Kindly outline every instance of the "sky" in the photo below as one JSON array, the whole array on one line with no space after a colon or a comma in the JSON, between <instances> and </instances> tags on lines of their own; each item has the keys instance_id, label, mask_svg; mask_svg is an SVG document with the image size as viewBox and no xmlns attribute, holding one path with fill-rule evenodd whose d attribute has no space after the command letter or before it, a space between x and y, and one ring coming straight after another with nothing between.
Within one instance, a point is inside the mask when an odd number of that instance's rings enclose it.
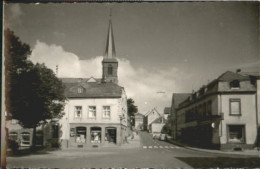
<instances>
[{"instance_id":1,"label":"sky","mask_svg":"<svg viewBox=\"0 0 260 169\"><path fill-rule=\"evenodd\" d=\"M102 77L102 67L101 63L104 53L110 15L111 10L116 52L116 56L119 62L119 85L124 87L128 98L133 98L141 113L144 114L155 107L162 114L164 107L171 107L172 93L190 93L197 90L219 76L226 71L240 69L245 72L260 72L260 59L258 51L259 43L258 25L259 13L258 2L155 2L151 3L144 2L140 3L36 3L14 3L4 4L4 28L10 28L25 43L30 45L33 54L28 58L34 62L44 63L54 71L58 64L58 77L81 77L86 78L92 76L98 78Z\"/></svg>"}]
</instances>

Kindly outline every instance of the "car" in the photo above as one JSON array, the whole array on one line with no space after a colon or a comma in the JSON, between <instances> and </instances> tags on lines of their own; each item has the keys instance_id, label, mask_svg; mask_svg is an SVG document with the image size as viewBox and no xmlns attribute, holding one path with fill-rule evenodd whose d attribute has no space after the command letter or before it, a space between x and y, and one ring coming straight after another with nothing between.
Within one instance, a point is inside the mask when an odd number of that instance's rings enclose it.
<instances>
[{"instance_id":1,"label":"car","mask_svg":"<svg viewBox=\"0 0 260 169\"><path fill-rule=\"evenodd\" d=\"M164 141L166 140L166 134L161 133L159 137L159 140Z\"/></svg>"},{"instance_id":2,"label":"car","mask_svg":"<svg viewBox=\"0 0 260 169\"><path fill-rule=\"evenodd\" d=\"M152 135L153 139L159 139L160 135L160 133L158 132L154 132Z\"/></svg>"}]
</instances>

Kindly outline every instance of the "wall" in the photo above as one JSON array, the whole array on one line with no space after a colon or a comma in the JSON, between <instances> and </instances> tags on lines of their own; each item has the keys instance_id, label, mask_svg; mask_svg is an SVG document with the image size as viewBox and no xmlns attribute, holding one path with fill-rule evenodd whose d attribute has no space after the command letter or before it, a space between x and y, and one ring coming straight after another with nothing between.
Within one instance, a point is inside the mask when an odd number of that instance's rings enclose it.
<instances>
[{"instance_id":1,"label":"wall","mask_svg":"<svg viewBox=\"0 0 260 169\"><path fill-rule=\"evenodd\" d=\"M70 126L69 125L70 123L74 123L81 124L79 123L90 124L122 124L123 126L127 126L127 112L126 97L121 96L123 97L121 98L115 98L103 99L105 98L97 99L82 99L78 98L74 99L69 99L66 103L64 111L66 113L60 121L61 126L63 131L62 134L61 139L69 139ZM96 106L96 118L91 120L88 116L88 106ZM110 118L108 119L103 118L102 115L103 106L110 106ZM75 106L82 106L82 118L75 118L75 111L74 113ZM124 116L124 120L120 121L119 115Z\"/></svg>"},{"instance_id":2,"label":"wall","mask_svg":"<svg viewBox=\"0 0 260 169\"><path fill-rule=\"evenodd\" d=\"M227 133L228 135L227 125L235 124L240 125L245 125L245 130L246 144L254 144L256 137L257 130L256 119L256 105L255 94L232 94L226 95L222 94L224 95L219 96L219 102L222 106L220 112L221 110L224 114L224 120L222 120L220 126L219 125L220 135L220 140L221 144L227 144ZM230 111L230 99L232 98L237 98L241 99L241 116L233 116L229 115Z\"/></svg>"}]
</instances>

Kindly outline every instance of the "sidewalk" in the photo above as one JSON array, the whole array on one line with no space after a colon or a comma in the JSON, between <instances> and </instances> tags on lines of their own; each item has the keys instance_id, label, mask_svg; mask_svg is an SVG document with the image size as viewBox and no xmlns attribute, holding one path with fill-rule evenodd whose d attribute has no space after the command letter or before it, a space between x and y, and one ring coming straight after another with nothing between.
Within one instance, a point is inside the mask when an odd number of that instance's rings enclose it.
<instances>
[{"instance_id":1,"label":"sidewalk","mask_svg":"<svg viewBox=\"0 0 260 169\"><path fill-rule=\"evenodd\" d=\"M205 152L214 153L227 154L242 155L255 156L259 156L260 152L258 152L258 150L256 148L251 150L235 151L230 150L230 151L215 150L209 149L200 148L196 147L192 147L190 146L177 141L171 140L167 141L172 144L174 144L191 150Z\"/></svg>"},{"instance_id":2,"label":"sidewalk","mask_svg":"<svg viewBox=\"0 0 260 169\"><path fill-rule=\"evenodd\" d=\"M126 143L122 144L120 148L126 149L129 148L140 148L141 144L140 143L140 136L135 133L134 132L134 137L132 140L131 137L128 137L128 144Z\"/></svg>"}]
</instances>

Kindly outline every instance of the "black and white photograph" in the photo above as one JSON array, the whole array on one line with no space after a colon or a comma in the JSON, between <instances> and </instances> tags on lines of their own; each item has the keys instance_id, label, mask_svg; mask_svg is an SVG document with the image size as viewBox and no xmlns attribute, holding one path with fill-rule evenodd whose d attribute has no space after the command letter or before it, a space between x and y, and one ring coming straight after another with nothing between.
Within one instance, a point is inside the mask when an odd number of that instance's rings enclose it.
<instances>
[{"instance_id":1,"label":"black and white photograph","mask_svg":"<svg viewBox=\"0 0 260 169\"><path fill-rule=\"evenodd\" d=\"M3 10L2 45L2 93L1 158L1 168L154 168L260 168L260 66L259 43L259 1L214 1L130 2L108 2L66 1L4 1L2 6Z\"/></svg>"}]
</instances>

